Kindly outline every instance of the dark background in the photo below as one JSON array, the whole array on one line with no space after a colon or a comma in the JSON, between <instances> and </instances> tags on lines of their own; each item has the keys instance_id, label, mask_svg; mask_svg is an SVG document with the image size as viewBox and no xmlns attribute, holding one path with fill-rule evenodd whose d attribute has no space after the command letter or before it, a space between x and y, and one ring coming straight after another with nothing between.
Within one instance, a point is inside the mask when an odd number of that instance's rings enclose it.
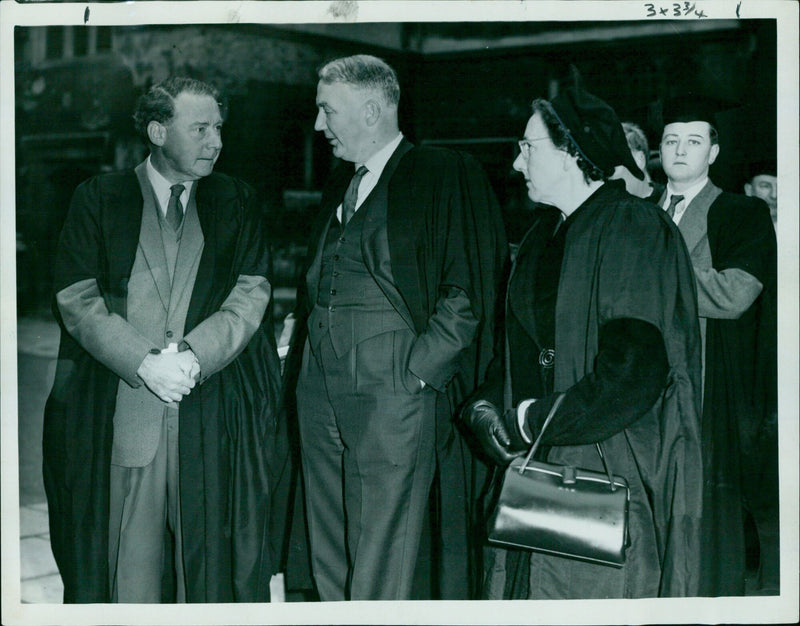
<instances>
[{"instance_id":1,"label":"dark background","mask_svg":"<svg viewBox=\"0 0 800 626\"><path fill-rule=\"evenodd\" d=\"M691 93L718 100L721 155L710 171L713 180L725 190L741 192L747 163L774 155L776 140L776 30L775 19L636 22L542 22L277 25L76 26L19 27L15 28L18 275L18 313L47 316L54 247L73 190L80 181L97 172L136 165L147 153L143 143L133 134L131 116L136 97L154 83L172 74L188 75L215 83L225 93L230 107L217 169L243 178L257 189L274 247L274 286L289 289L278 294L279 315L289 309L309 224L321 186L334 161L324 136L314 132L316 68L335 56L366 52L381 56L397 69L401 83L401 129L414 142L448 145L474 153L483 163L504 211L511 241L525 228L527 200L522 180L511 167L534 97L554 97L570 63L579 67L587 88L611 104L621 118L642 125L651 143L651 175L663 181L657 157L662 100Z\"/></svg>"}]
</instances>

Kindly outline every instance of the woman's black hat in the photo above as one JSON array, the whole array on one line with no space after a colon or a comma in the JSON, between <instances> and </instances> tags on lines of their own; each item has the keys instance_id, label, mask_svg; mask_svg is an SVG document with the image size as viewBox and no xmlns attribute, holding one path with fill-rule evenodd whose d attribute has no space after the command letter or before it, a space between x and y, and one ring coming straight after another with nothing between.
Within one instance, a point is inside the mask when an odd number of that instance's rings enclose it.
<instances>
[{"instance_id":1,"label":"woman's black hat","mask_svg":"<svg viewBox=\"0 0 800 626\"><path fill-rule=\"evenodd\" d=\"M572 65L570 71L570 84L565 88L550 102L561 124L580 153L588 162L604 172L609 172L619 165L625 166L633 175L642 180L644 175L636 164L632 156L620 122L614 110L604 101L585 90L578 70Z\"/></svg>"}]
</instances>

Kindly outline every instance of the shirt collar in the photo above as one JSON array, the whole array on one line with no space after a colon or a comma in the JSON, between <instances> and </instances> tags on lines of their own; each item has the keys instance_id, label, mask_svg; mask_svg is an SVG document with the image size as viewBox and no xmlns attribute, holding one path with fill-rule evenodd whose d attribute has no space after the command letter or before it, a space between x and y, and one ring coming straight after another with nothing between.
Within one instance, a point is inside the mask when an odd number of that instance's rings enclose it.
<instances>
[{"instance_id":1,"label":"shirt collar","mask_svg":"<svg viewBox=\"0 0 800 626\"><path fill-rule=\"evenodd\" d=\"M688 206L692 201L705 186L710 179L706 176L679 194L674 190L669 182L667 183L665 203L665 206L668 206L670 198L674 195L683 195L684 199L684 203L683 206Z\"/></svg>"},{"instance_id":2,"label":"shirt collar","mask_svg":"<svg viewBox=\"0 0 800 626\"><path fill-rule=\"evenodd\" d=\"M146 171L148 179L153 189L162 213L166 214L168 204L171 193L171 186L176 183L171 183L153 166L150 155L146 160ZM191 180L181 182L185 187L184 191L181 195L181 202L185 211L193 185L195 181Z\"/></svg>"},{"instance_id":3,"label":"shirt collar","mask_svg":"<svg viewBox=\"0 0 800 626\"><path fill-rule=\"evenodd\" d=\"M367 167L370 173L380 178L380 176L388 161L404 137L401 131L394 139L364 162L363 165ZM354 164L356 169L363 164Z\"/></svg>"}]
</instances>

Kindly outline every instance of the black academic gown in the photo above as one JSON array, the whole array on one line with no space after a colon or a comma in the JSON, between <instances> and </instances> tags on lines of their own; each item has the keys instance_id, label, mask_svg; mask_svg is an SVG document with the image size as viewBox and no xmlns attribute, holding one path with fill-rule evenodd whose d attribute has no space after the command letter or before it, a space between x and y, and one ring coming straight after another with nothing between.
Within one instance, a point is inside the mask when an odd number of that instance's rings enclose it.
<instances>
[{"instance_id":1,"label":"black academic gown","mask_svg":"<svg viewBox=\"0 0 800 626\"><path fill-rule=\"evenodd\" d=\"M600 328L614 319L636 319L654 326L662 335L670 369L666 385L655 404L631 425L603 440L603 447L615 474L626 476L631 488L630 528L631 542L622 570L534 552L520 570L497 549L492 555L495 568L488 567L487 595L493 598L511 597L556 598L686 596L698 594L702 492L699 407L700 399L700 351L694 280L688 254L679 232L657 208L626 193L621 183L613 180L599 188L569 218L555 304L555 361L545 381L520 380L520 375L535 376L535 368L511 368L517 378L511 382L514 390L526 390L518 398L549 386L555 392L566 392L565 404L580 382L594 372ZM526 281L533 286L533 277L516 271L508 294L508 308L516 323L509 325L512 363L521 346L530 346L536 339L535 296L524 289ZM593 443L552 446L547 461L602 471L603 467ZM537 256L554 231L554 220L543 212L527 235L518 257ZM498 403L501 380L488 380L484 396ZM548 393L533 406L550 407L554 397ZM530 353L529 362L535 364L538 356Z\"/></svg>"},{"instance_id":2,"label":"black academic gown","mask_svg":"<svg viewBox=\"0 0 800 626\"><path fill-rule=\"evenodd\" d=\"M507 254L505 233L496 199L480 164L470 155L440 148L413 147L405 139L397 150L405 150L390 181L387 212L387 232L392 274L418 334L424 331L440 295L445 269L451 286L458 287L468 295L474 315L480 322L473 345L462 353L456 371L437 400L437 428L436 433L437 473L433 501L434 532L432 537L434 597L449 599L468 599L476 594L480 576L480 557L474 540L474 494L483 483L486 467L472 456L452 418L465 397L482 381L494 349L497 293ZM309 264L323 228L340 202L354 170L351 163L342 163L332 174L323 193L321 205L326 208L318 217L310 239ZM306 289L301 286L298 295L296 330L286 367L287 391L294 389L305 337L306 319L310 310ZM294 535L299 538L290 545L287 576L295 586L303 583L295 568L308 566L302 557L301 514L296 510L302 499L295 498Z\"/></svg>"},{"instance_id":3,"label":"black academic gown","mask_svg":"<svg viewBox=\"0 0 800 626\"><path fill-rule=\"evenodd\" d=\"M188 602L269 601L269 580L276 568L281 521L272 508L272 488L284 466L287 452L280 403L280 375L270 311L242 353L229 365L206 380L181 402L179 445L181 503ZM80 347L63 328L54 386L46 404L43 441L45 486L48 499L52 548L64 583L64 602L109 602L108 549L109 477L113 415L119 378ZM81 280L96 277L109 311L126 316L126 289L138 243L143 204L139 183L133 170L94 177L77 189L64 228L83 241L85 253L80 259L59 252L55 270L55 292ZM215 173L197 183L196 204L205 242L186 321L186 332L217 310L241 275L268 275L269 260L252 189L235 179Z\"/></svg>"},{"instance_id":4,"label":"black academic gown","mask_svg":"<svg viewBox=\"0 0 800 626\"><path fill-rule=\"evenodd\" d=\"M777 448L777 262L775 234L768 210L761 200L724 192L710 206L707 218L707 232L713 268L718 271L733 268L744 270L762 282L763 290L753 304L737 319L708 319L706 333L706 364L703 407L703 446L708 453L706 463L705 565L703 569L704 595L743 595L745 562L743 504L756 514L778 515Z\"/></svg>"}]
</instances>

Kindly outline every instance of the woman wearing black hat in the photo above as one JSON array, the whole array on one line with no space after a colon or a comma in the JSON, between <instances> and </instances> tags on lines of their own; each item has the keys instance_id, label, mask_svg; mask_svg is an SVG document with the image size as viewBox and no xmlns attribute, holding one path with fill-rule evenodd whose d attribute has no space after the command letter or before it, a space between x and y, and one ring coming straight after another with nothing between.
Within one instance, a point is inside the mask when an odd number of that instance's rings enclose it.
<instances>
[{"instance_id":1,"label":"woman wearing black hat","mask_svg":"<svg viewBox=\"0 0 800 626\"><path fill-rule=\"evenodd\" d=\"M617 164L637 172L616 114L606 103L582 89L575 74L574 83L551 102L536 99L514 167L524 175L531 200L552 206L538 209L534 223L522 241L508 285L505 327L509 356L497 358L492 375L461 414L486 451L499 465L506 465L535 439L559 391L566 394L542 440L548 462L603 471L595 442L601 442L615 474L625 476L631 488L630 541L622 569L537 552L491 549L486 567L486 597L571 598L685 596L697 593L702 478L699 439L700 349L692 268L679 233L661 210L626 193L622 181L606 181ZM504 401L504 381L511 384L510 399Z\"/></svg>"}]
</instances>

